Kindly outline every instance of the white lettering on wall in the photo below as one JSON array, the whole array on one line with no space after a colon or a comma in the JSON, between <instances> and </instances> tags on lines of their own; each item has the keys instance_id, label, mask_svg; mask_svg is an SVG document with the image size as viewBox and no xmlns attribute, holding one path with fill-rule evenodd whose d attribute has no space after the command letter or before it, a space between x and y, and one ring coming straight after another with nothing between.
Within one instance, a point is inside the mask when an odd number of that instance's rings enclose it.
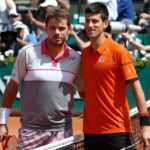
<instances>
[{"instance_id":1,"label":"white lettering on wall","mask_svg":"<svg viewBox=\"0 0 150 150\"><path fill-rule=\"evenodd\" d=\"M2 78L0 78L0 92L3 96L4 92L4 91L6 87L6 86L8 83L10 79L10 76L5 76ZM20 93L19 90L16 96L18 98L20 98ZM6 80L6 85L4 81Z\"/></svg>"}]
</instances>

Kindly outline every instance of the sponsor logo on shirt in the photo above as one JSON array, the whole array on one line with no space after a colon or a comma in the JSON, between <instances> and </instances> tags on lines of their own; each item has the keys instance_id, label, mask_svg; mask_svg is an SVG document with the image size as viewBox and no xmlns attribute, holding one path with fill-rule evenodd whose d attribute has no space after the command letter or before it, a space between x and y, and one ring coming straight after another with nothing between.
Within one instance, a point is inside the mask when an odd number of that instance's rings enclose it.
<instances>
[{"instance_id":1,"label":"sponsor logo on shirt","mask_svg":"<svg viewBox=\"0 0 150 150\"><path fill-rule=\"evenodd\" d=\"M104 56L100 56L98 60L100 62L104 62L105 61L105 57Z\"/></svg>"},{"instance_id":2,"label":"sponsor logo on shirt","mask_svg":"<svg viewBox=\"0 0 150 150\"><path fill-rule=\"evenodd\" d=\"M75 56L71 56L70 58L69 56L69 60L75 60L76 57Z\"/></svg>"}]
</instances>

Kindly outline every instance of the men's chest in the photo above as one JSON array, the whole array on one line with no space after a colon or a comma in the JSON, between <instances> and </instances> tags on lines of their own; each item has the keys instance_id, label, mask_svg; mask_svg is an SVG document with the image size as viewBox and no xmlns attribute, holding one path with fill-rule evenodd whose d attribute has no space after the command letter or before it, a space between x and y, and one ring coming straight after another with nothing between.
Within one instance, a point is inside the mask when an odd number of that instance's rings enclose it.
<instances>
[{"instance_id":1,"label":"men's chest","mask_svg":"<svg viewBox=\"0 0 150 150\"><path fill-rule=\"evenodd\" d=\"M116 67L115 59L113 55L109 50L105 50L105 51L102 52L104 53L100 53L97 51L93 53L90 53L90 52L85 55L84 56L82 63L84 64L82 65L86 67L82 67L87 71L90 71L99 73L100 72L105 72L115 69Z\"/></svg>"},{"instance_id":2,"label":"men's chest","mask_svg":"<svg viewBox=\"0 0 150 150\"><path fill-rule=\"evenodd\" d=\"M50 57L46 55L40 55L32 54L34 55L30 55L27 59L27 70L38 69L49 69L64 70L70 70L70 71L76 68L77 66L78 68L79 63L75 63L78 61L76 57L73 56L63 57L60 59L53 59Z\"/></svg>"},{"instance_id":3,"label":"men's chest","mask_svg":"<svg viewBox=\"0 0 150 150\"><path fill-rule=\"evenodd\" d=\"M28 56L27 60L26 71L26 76L25 74L24 80L28 81L30 80L35 81L33 80L40 81L48 81L63 82L72 83L75 78L75 77L77 74L79 69L80 61L81 60L77 61L76 62L75 58L71 57L66 57L62 58L59 60L53 60L49 57L45 55L41 56L35 55L31 55L33 56L29 58Z\"/></svg>"}]
</instances>

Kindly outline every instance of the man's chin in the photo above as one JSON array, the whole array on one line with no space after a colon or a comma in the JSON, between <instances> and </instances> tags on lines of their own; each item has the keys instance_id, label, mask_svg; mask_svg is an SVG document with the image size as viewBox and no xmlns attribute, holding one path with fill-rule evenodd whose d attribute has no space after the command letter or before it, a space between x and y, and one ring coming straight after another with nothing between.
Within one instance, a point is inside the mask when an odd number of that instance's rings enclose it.
<instances>
[{"instance_id":1,"label":"man's chin","mask_svg":"<svg viewBox=\"0 0 150 150\"><path fill-rule=\"evenodd\" d=\"M52 44L55 46L61 46L65 43L63 42L56 42Z\"/></svg>"},{"instance_id":2,"label":"man's chin","mask_svg":"<svg viewBox=\"0 0 150 150\"><path fill-rule=\"evenodd\" d=\"M96 36L92 34L93 35L88 35L89 38L94 38Z\"/></svg>"}]
</instances>

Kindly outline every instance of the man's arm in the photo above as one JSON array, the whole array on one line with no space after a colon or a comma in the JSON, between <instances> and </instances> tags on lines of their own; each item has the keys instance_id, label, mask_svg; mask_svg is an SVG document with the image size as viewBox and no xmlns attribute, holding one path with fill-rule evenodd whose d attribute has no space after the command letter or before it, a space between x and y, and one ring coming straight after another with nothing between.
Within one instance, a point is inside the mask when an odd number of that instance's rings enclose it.
<instances>
[{"instance_id":1,"label":"man's arm","mask_svg":"<svg viewBox=\"0 0 150 150\"><path fill-rule=\"evenodd\" d=\"M11 108L15 100L17 92L18 92L18 85L15 81L10 79L9 83L8 83L4 92L4 93L2 101L2 107L0 109L0 141L4 138L2 137L8 133L7 125L7 122L9 115L11 111Z\"/></svg>"},{"instance_id":2,"label":"man's arm","mask_svg":"<svg viewBox=\"0 0 150 150\"><path fill-rule=\"evenodd\" d=\"M61 6L62 7L66 9L70 9L70 3L65 1L66 0L57 0L58 2Z\"/></svg>"},{"instance_id":3,"label":"man's arm","mask_svg":"<svg viewBox=\"0 0 150 150\"><path fill-rule=\"evenodd\" d=\"M17 92L18 92L18 86L17 82L13 81L15 80L10 79L9 83L7 85L3 96L2 103L2 107L9 108L11 108L12 105L15 100Z\"/></svg>"},{"instance_id":4,"label":"man's arm","mask_svg":"<svg viewBox=\"0 0 150 150\"><path fill-rule=\"evenodd\" d=\"M146 45L146 46L140 43L139 43L131 38L130 39L130 35L126 32L127 33L121 33L122 37L126 40L128 40L131 45L132 45L140 51L141 50L150 51L150 45Z\"/></svg>"},{"instance_id":5,"label":"man's arm","mask_svg":"<svg viewBox=\"0 0 150 150\"><path fill-rule=\"evenodd\" d=\"M75 38L75 39L77 43L81 50L85 48L90 45L90 41L84 42L77 34L72 28L70 34L71 35Z\"/></svg>"},{"instance_id":6,"label":"man's arm","mask_svg":"<svg viewBox=\"0 0 150 150\"><path fill-rule=\"evenodd\" d=\"M31 44L27 42L18 37L17 36L16 40L20 45L25 46L29 44Z\"/></svg>"},{"instance_id":7,"label":"man's arm","mask_svg":"<svg viewBox=\"0 0 150 150\"><path fill-rule=\"evenodd\" d=\"M135 81L131 83L130 82L130 86L132 90L136 103L140 117L140 121L142 132L142 137L146 146L150 146L150 144L148 140L150 140L150 118L148 112L146 103L144 93L143 91L140 83L138 79L137 81ZM143 121L144 118L144 123Z\"/></svg>"},{"instance_id":8,"label":"man's arm","mask_svg":"<svg viewBox=\"0 0 150 150\"><path fill-rule=\"evenodd\" d=\"M46 29L45 22L40 21L35 19L33 16L32 12L29 10L28 9L28 13L26 15L30 22L30 23L35 25L35 26L43 31L47 30Z\"/></svg>"},{"instance_id":9,"label":"man's arm","mask_svg":"<svg viewBox=\"0 0 150 150\"><path fill-rule=\"evenodd\" d=\"M12 9L16 9L16 5L13 0L5 0L6 3L9 10Z\"/></svg>"}]
</instances>

